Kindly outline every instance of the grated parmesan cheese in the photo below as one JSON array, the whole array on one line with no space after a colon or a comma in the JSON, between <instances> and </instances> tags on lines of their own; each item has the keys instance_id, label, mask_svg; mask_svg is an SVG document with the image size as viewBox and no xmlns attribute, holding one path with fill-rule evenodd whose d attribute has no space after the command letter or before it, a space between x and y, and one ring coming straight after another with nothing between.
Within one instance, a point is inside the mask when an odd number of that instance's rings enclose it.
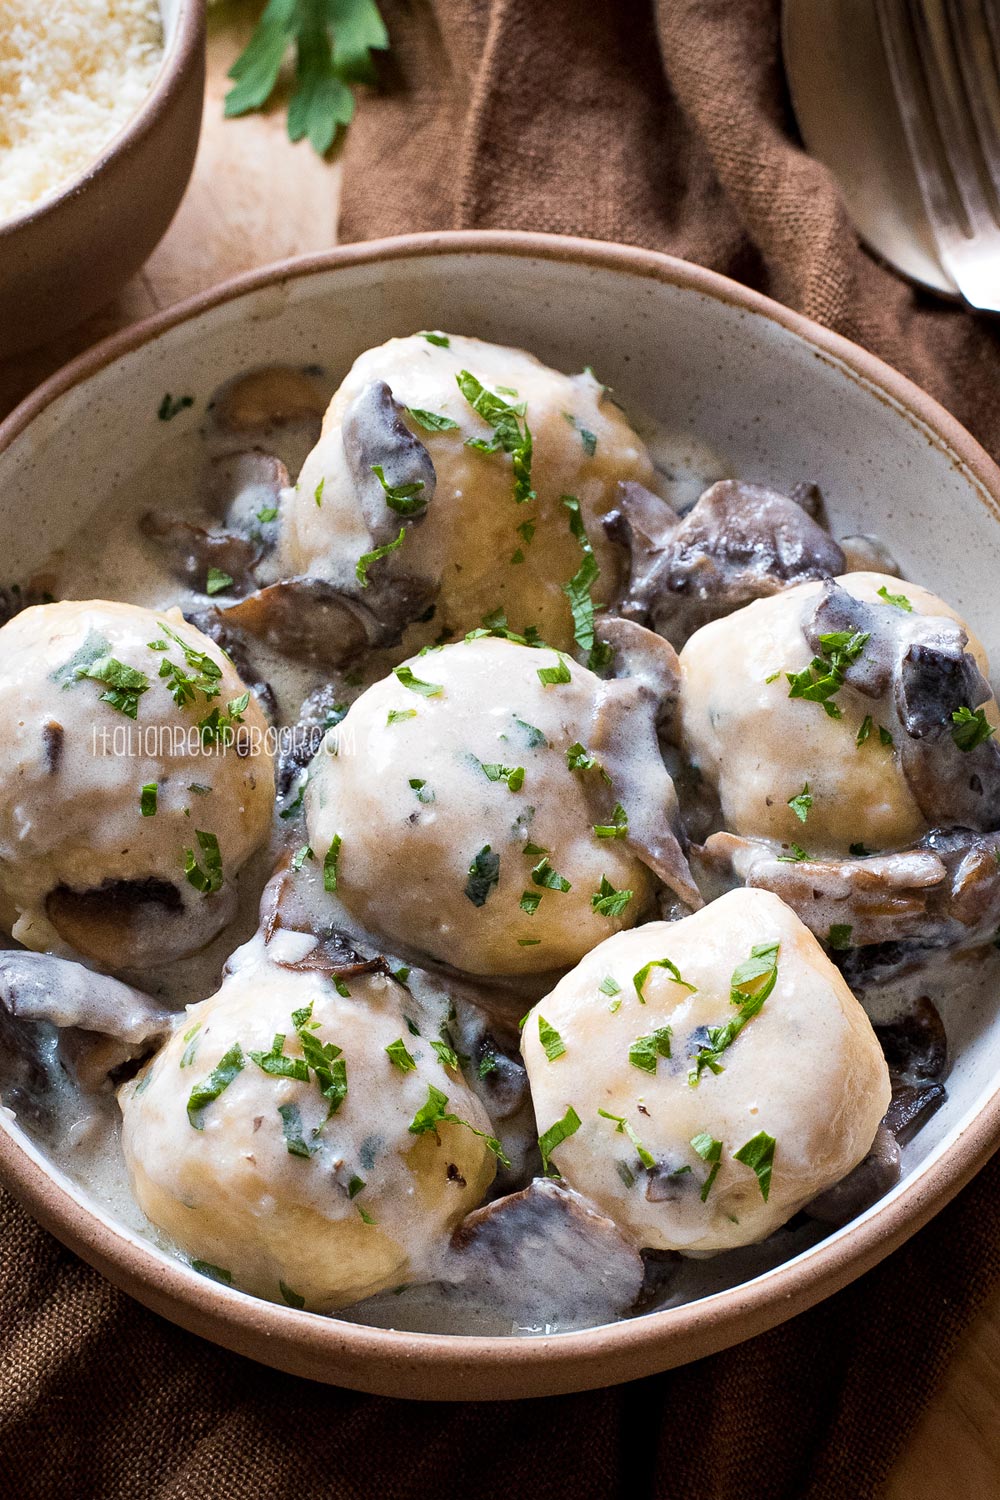
<instances>
[{"instance_id":1,"label":"grated parmesan cheese","mask_svg":"<svg viewBox=\"0 0 1000 1500\"><path fill-rule=\"evenodd\" d=\"M163 32L157 0L0 0L0 221L25 212L81 174L140 107L149 92L163 56Z\"/></svg>"}]
</instances>

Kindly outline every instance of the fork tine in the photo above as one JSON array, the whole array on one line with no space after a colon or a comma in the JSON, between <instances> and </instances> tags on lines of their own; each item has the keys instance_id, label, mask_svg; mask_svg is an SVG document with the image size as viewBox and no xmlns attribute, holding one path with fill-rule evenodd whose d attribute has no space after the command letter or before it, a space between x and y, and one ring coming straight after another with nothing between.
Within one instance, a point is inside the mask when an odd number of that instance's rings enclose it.
<instances>
[{"instance_id":1,"label":"fork tine","mask_svg":"<svg viewBox=\"0 0 1000 1500\"><path fill-rule=\"evenodd\" d=\"M989 9L989 0L946 0L946 9L960 74L985 170L987 194L994 220L1000 224L1000 206L997 195L1000 184L1000 79L997 68L997 60L984 8Z\"/></svg>"}]
</instances>

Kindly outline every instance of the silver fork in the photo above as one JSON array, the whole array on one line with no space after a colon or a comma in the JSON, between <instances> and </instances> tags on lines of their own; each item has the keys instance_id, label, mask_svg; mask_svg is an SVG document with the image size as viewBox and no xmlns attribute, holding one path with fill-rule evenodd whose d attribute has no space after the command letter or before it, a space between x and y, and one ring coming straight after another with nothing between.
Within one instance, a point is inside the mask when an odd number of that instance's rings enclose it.
<instances>
[{"instance_id":1,"label":"silver fork","mask_svg":"<svg viewBox=\"0 0 1000 1500\"><path fill-rule=\"evenodd\" d=\"M970 306L1000 313L1000 17L999 0L876 0L877 13L895 97L924 205L941 260Z\"/></svg>"}]
</instances>

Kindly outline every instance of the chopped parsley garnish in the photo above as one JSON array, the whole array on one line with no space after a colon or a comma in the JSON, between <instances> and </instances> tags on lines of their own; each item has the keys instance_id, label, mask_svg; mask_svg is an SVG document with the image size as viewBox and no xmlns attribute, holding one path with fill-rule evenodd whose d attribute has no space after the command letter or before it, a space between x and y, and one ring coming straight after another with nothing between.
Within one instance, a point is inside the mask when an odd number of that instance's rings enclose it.
<instances>
[{"instance_id":1,"label":"chopped parsley garnish","mask_svg":"<svg viewBox=\"0 0 1000 1500\"><path fill-rule=\"evenodd\" d=\"M428 342L437 347L446 348L450 348L450 337L439 332L429 331L421 331L418 336L422 337Z\"/></svg>"},{"instance_id":2,"label":"chopped parsley garnish","mask_svg":"<svg viewBox=\"0 0 1000 1500\"><path fill-rule=\"evenodd\" d=\"M593 825L593 831L596 836L603 839L625 838L628 834L628 816L621 804L616 803L611 816L611 823L607 825Z\"/></svg>"},{"instance_id":3,"label":"chopped parsley garnish","mask_svg":"<svg viewBox=\"0 0 1000 1500\"><path fill-rule=\"evenodd\" d=\"M461 1125L483 1140L486 1146L503 1165L510 1167L510 1162L503 1150L500 1141L453 1113L447 1112L448 1096L442 1091L429 1084L427 1101L415 1115L408 1128L410 1132L419 1135L432 1131L436 1132L439 1124L450 1123Z\"/></svg>"},{"instance_id":4,"label":"chopped parsley garnish","mask_svg":"<svg viewBox=\"0 0 1000 1500\"><path fill-rule=\"evenodd\" d=\"M559 1175L557 1170L554 1174L551 1169L551 1157L556 1148L580 1129L581 1119L573 1107L569 1106L564 1116L552 1124L538 1139L538 1144L541 1155L544 1175Z\"/></svg>"},{"instance_id":5,"label":"chopped parsley garnish","mask_svg":"<svg viewBox=\"0 0 1000 1500\"><path fill-rule=\"evenodd\" d=\"M214 566L210 566L207 571L206 593L211 596L227 590L234 582L233 576Z\"/></svg>"},{"instance_id":6,"label":"chopped parsley garnish","mask_svg":"<svg viewBox=\"0 0 1000 1500\"><path fill-rule=\"evenodd\" d=\"M189 645L180 635L159 620L159 627L168 638L181 648L186 666L190 671L167 658L161 662L158 675L166 684L178 707L183 707L194 702L199 691L209 700L219 696L220 689L218 685L222 675L222 669L209 654ZM165 639L147 643L149 649L159 652L169 651L170 647Z\"/></svg>"},{"instance_id":7,"label":"chopped parsley garnish","mask_svg":"<svg viewBox=\"0 0 1000 1500\"><path fill-rule=\"evenodd\" d=\"M499 882L500 855L492 851L490 845L485 845L475 856L469 868L465 891L466 896L477 907L483 907L492 889Z\"/></svg>"},{"instance_id":8,"label":"chopped parsley garnish","mask_svg":"<svg viewBox=\"0 0 1000 1500\"><path fill-rule=\"evenodd\" d=\"M313 1002L307 1006L292 1013L292 1020L303 1051L303 1059L313 1073L321 1094L328 1104L328 1119L336 1114L348 1093L346 1066L341 1049L333 1043L322 1043L315 1034L315 1025L312 1021Z\"/></svg>"},{"instance_id":9,"label":"chopped parsley garnish","mask_svg":"<svg viewBox=\"0 0 1000 1500\"><path fill-rule=\"evenodd\" d=\"M295 1292L283 1281L279 1281L279 1289L284 1302L290 1307L296 1310L303 1310L305 1307L305 1298Z\"/></svg>"},{"instance_id":10,"label":"chopped parsley garnish","mask_svg":"<svg viewBox=\"0 0 1000 1500\"><path fill-rule=\"evenodd\" d=\"M733 1154L734 1159L752 1168L757 1178L762 1196L766 1203L769 1195L776 1142L775 1138L761 1130Z\"/></svg>"},{"instance_id":11,"label":"chopped parsley garnish","mask_svg":"<svg viewBox=\"0 0 1000 1500\"><path fill-rule=\"evenodd\" d=\"M478 765L482 771L491 782L505 781L510 791L515 792L520 791L524 783L525 773L524 767L507 767L499 763L484 763L479 760Z\"/></svg>"},{"instance_id":12,"label":"chopped parsley garnish","mask_svg":"<svg viewBox=\"0 0 1000 1500\"><path fill-rule=\"evenodd\" d=\"M963 706L951 714L953 725L951 733L956 746L963 752L970 752L991 738L996 732L994 727L990 725L982 708L975 710Z\"/></svg>"},{"instance_id":13,"label":"chopped parsley garnish","mask_svg":"<svg viewBox=\"0 0 1000 1500\"><path fill-rule=\"evenodd\" d=\"M312 847L308 845L302 845L296 852L292 859L291 864L293 871L299 872L307 859L314 859Z\"/></svg>"},{"instance_id":14,"label":"chopped parsley garnish","mask_svg":"<svg viewBox=\"0 0 1000 1500\"><path fill-rule=\"evenodd\" d=\"M427 786L426 780L419 778L409 778L408 784L415 793L418 800L424 804L429 804L435 802L435 794L433 790Z\"/></svg>"},{"instance_id":15,"label":"chopped parsley garnish","mask_svg":"<svg viewBox=\"0 0 1000 1500\"><path fill-rule=\"evenodd\" d=\"M559 685L571 682L571 672L565 657L557 651L558 665L554 667L537 668L537 676L544 686Z\"/></svg>"},{"instance_id":16,"label":"chopped parsley garnish","mask_svg":"<svg viewBox=\"0 0 1000 1500\"><path fill-rule=\"evenodd\" d=\"M616 1133L622 1133L626 1134L634 1147L643 1166L651 1170L655 1165L655 1157L645 1148L637 1134L626 1117L616 1115L603 1109L598 1109L598 1115L616 1123Z\"/></svg>"},{"instance_id":17,"label":"chopped parsley garnish","mask_svg":"<svg viewBox=\"0 0 1000 1500\"><path fill-rule=\"evenodd\" d=\"M621 993L621 987L611 975L607 975L602 981L598 988L604 995L613 996Z\"/></svg>"},{"instance_id":18,"label":"chopped parsley garnish","mask_svg":"<svg viewBox=\"0 0 1000 1500\"><path fill-rule=\"evenodd\" d=\"M140 808L141 816L146 817L156 816L158 802L158 785L155 781L143 785L141 789L140 802Z\"/></svg>"},{"instance_id":19,"label":"chopped parsley garnish","mask_svg":"<svg viewBox=\"0 0 1000 1500\"><path fill-rule=\"evenodd\" d=\"M408 414L420 428L430 432L436 432L456 429L459 424L447 416L422 409L406 408Z\"/></svg>"},{"instance_id":20,"label":"chopped parsley garnish","mask_svg":"<svg viewBox=\"0 0 1000 1500\"><path fill-rule=\"evenodd\" d=\"M256 514L256 519L263 524L267 524L274 521L278 515L278 511L277 507L270 506L262 507Z\"/></svg>"},{"instance_id":21,"label":"chopped parsley garnish","mask_svg":"<svg viewBox=\"0 0 1000 1500\"><path fill-rule=\"evenodd\" d=\"M888 604L908 613L913 611L913 605L907 596L903 594L893 594L888 591L887 586L883 585L877 591L879 597Z\"/></svg>"},{"instance_id":22,"label":"chopped parsley garnish","mask_svg":"<svg viewBox=\"0 0 1000 1500\"><path fill-rule=\"evenodd\" d=\"M187 1044L179 1063L179 1068L183 1069L193 1064L199 1045L198 1033L200 1032L202 1023L198 1022L183 1034L182 1040Z\"/></svg>"},{"instance_id":23,"label":"chopped parsley garnish","mask_svg":"<svg viewBox=\"0 0 1000 1500\"><path fill-rule=\"evenodd\" d=\"M108 690L100 694L101 701L105 701L131 719L136 720L139 697L148 690L149 682L144 673L122 663L113 656L107 655L88 663L76 666L74 672L76 678L88 678L104 684Z\"/></svg>"},{"instance_id":24,"label":"chopped parsley garnish","mask_svg":"<svg viewBox=\"0 0 1000 1500\"><path fill-rule=\"evenodd\" d=\"M323 495L325 487L325 476L322 476L315 487L314 494L314 498L317 508L321 508Z\"/></svg>"},{"instance_id":25,"label":"chopped parsley garnish","mask_svg":"<svg viewBox=\"0 0 1000 1500\"><path fill-rule=\"evenodd\" d=\"M392 1062L400 1071L405 1072L416 1070L416 1062L408 1050L403 1040L400 1038L392 1042L384 1049Z\"/></svg>"},{"instance_id":26,"label":"chopped parsley garnish","mask_svg":"<svg viewBox=\"0 0 1000 1500\"><path fill-rule=\"evenodd\" d=\"M638 1037L629 1048L629 1062L637 1068L651 1074L656 1074L658 1058L662 1057L667 1059L671 1058L671 1041L672 1029L668 1024L647 1035Z\"/></svg>"},{"instance_id":27,"label":"chopped parsley garnish","mask_svg":"<svg viewBox=\"0 0 1000 1500\"><path fill-rule=\"evenodd\" d=\"M889 730L882 726L879 726L879 736L880 742L883 747L891 747L894 743L893 737Z\"/></svg>"},{"instance_id":28,"label":"chopped parsley garnish","mask_svg":"<svg viewBox=\"0 0 1000 1500\"><path fill-rule=\"evenodd\" d=\"M454 1048L445 1041L432 1039L430 1045L442 1066L457 1071L459 1068L460 1060Z\"/></svg>"},{"instance_id":29,"label":"chopped parsley garnish","mask_svg":"<svg viewBox=\"0 0 1000 1500\"><path fill-rule=\"evenodd\" d=\"M859 659L870 637L870 632L855 632L841 631L820 635L820 655L814 657L808 667L797 673L785 673L790 686L788 697L821 703L828 716L835 718L842 718L842 711L832 700L844 683L847 668Z\"/></svg>"},{"instance_id":30,"label":"chopped parsley garnish","mask_svg":"<svg viewBox=\"0 0 1000 1500\"><path fill-rule=\"evenodd\" d=\"M420 498L425 486L424 481L419 479L399 486L392 485L386 480L382 464L370 465L384 492L386 504L398 514L405 516L414 516L426 508L427 500Z\"/></svg>"},{"instance_id":31,"label":"chopped parsley garnish","mask_svg":"<svg viewBox=\"0 0 1000 1500\"><path fill-rule=\"evenodd\" d=\"M202 742L206 745L217 744L227 747L234 741L233 727L243 722L243 716L249 704L251 694L247 691L239 697L229 700L225 710L221 712L218 705L214 706L209 714L198 722L197 726L201 733Z\"/></svg>"},{"instance_id":32,"label":"chopped parsley garnish","mask_svg":"<svg viewBox=\"0 0 1000 1500\"><path fill-rule=\"evenodd\" d=\"M289 1154L307 1159L311 1157L315 1148L308 1145L303 1136L303 1129L300 1110L297 1104L290 1102L278 1106L278 1112L282 1120L284 1140Z\"/></svg>"},{"instance_id":33,"label":"chopped parsley garnish","mask_svg":"<svg viewBox=\"0 0 1000 1500\"><path fill-rule=\"evenodd\" d=\"M170 393L165 393L157 411L158 419L165 422L173 419L182 411L193 406L194 398L188 395L177 398L173 398Z\"/></svg>"},{"instance_id":34,"label":"chopped parsley garnish","mask_svg":"<svg viewBox=\"0 0 1000 1500\"><path fill-rule=\"evenodd\" d=\"M810 791L808 781L803 786L802 791L788 800L788 805L802 823L807 821L809 811L813 805L814 799Z\"/></svg>"},{"instance_id":35,"label":"chopped parsley garnish","mask_svg":"<svg viewBox=\"0 0 1000 1500\"><path fill-rule=\"evenodd\" d=\"M193 851L189 849L185 850L184 873L189 883L203 895L210 895L221 889L224 880L221 853L217 837L213 832L195 829L196 836L204 861L204 869L198 862Z\"/></svg>"},{"instance_id":36,"label":"chopped parsley garnish","mask_svg":"<svg viewBox=\"0 0 1000 1500\"><path fill-rule=\"evenodd\" d=\"M203 1115L206 1108L218 1098L245 1067L245 1058L239 1043L234 1043L208 1077L192 1089L187 1105L187 1112L190 1124L199 1131L204 1129Z\"/></svg>"},{"instance_id":37,"label":"chopped parsley garnish","mask_svg":"<svg viewBox=\"0 0 1000 1500\"><path fill-rule=\"evenodd\" d=\"M792 842L790 846L790 854L778 855L778 862L789 862L796 863L810 860L811 857L808 852L797 843Z\"/></svg>"},{"instance_id":38,"label":"chopped parsley garnish","mask_svg":"<svg viewBox=\"0 0 1000 1500\"><path fill-rule=\"evenodd\" d=\"M514 722L525 734L528 748L548 747L548 740L541 730L514 715Z\"/></svg>"},{"instance_id":39,"label":"chopped parsley garnish","mask_svg":"<svg viewBox=\"0 0 1000 1500\"><path fill-rule=\"evenodd\" d=\"M866 743L870 736L874 726L871 714L866 714L857 732L856 738L856 742L859 747Z\"/></svg>"},{"instance_id":40,"label":"chopped parsley garnish","mask_svg":"<svg viewBox=\"0 0 1000 1500\"><path fill-rule=\"evenodd\" d=\"M525 415L527 405L522 402L515 406L501 396L487 390L471 372L463 369L456 377L460 390L473 409L494 431L491 439L472 438L465 440L468 446L485 453L493 453L501 450L510 455L514 480L514 499L519 504L535 499L535 491L531 488L532 438Z\"/></svg>"},{"instance_id":41,"label":"chopped parsley garnish","mask_svg":"<svg viewBox=\"0 0 1000 1500\"><path fill-rule=\"evenodd\" d=\"M227 1286L232 1286L232 1272L208 1262L199 1259L195 1259L190 1262L191 1268L195 1270L198 1274Z\"/></svg>"},{"instance_id":42,"label":"chopped parsley garnish","mask_svg":"<svg viewBox=\"0 0 1000 1500\"><path fill-rule=\"evenodd\" d=\"M336 834L333 838L324 858L323 865L323 878L324 890L331 893L337 891L338 881L338 868L343 836Z\"/></svg>"},{"instance_id":43,"label":"chopped parsley garnish","mask_svg":"<svg viewBox=\"0 0 1000 1500\"><path fill-rule=\"evenodd\" d=\"M524 891L521 896L519 903L520 909L530 916L536 913L542 898L541 894L536 892Z\"/></svg>"},{"instance_id":44,"label":"chopped parsley garnish","mask_svg":"<svg viewBox=\"0 0 1000 1500\"><path fill-rule=\"evenodd\" d=\"M574 625L574 639L580 651L587 654L587 665L594 672L609 666L613 652L608 643L596 641L594 631L594 605L591 591L599 576L600 570L584 525L579 500L576 496L563 495L560 502L568 510L570 529L584 555L579 569L562 589L569 602Z\"/></svg>"},{"instance_id":45,"label":"chopped parsley garnish","mask_svg":"<svg viewBox=\"0 0 1000 1500\"><path fill-rule=\"evenodd\" d=\"M580 742L575 742L566 749L567 765L571 771L581 771L596 768L599 763Z\"/></svg>"},{"instance_id":46,"label":"chopped parsley garnish","mask_svg":"<svg viewBox=\"0 0 1000 1500\"><path fill-rule=\"evenodd\" d=\"M640 1003L645 1004L644 987L651 971L655 968L667 970L673 981L682 986L692 993L698 992L695 986L683 978L678 968L670 959L665 957L661 959L648 962L633 976L633 984Z\"/></svg>"},{"instance_id":47,"label":"chopped parsley garnish","mask_svg":"<svg viewBox=\"0 0 1000 1500\"><path fill-rule=\"evenodd\" d=\"M692 1138L690 1144L700 1157L710 1165L710 1172L701 1189L700 1196L702 1202L706 1201L720 1168L721 1162L722 1142L712 1137L710 1133L702 1131Z\"/></svg>"},{"instance_id":48,"label":"chopped parsley garnish","mask_svg":"<svg viewBox=\"0 0 1000 1500\"><path fill-rule=\"evenodd\" d=\"M406 527L402 525L395 539L361 556L357 561L355 571L357 580L364 589L368 587L368 569L374 563L400 548L404 543Z\"/></svg>"},{"instance_id":49,"label":"chopped parsley garnish","mask_svg":"<svg viewBox=\"0 0 1000 1500\"><path fill-rule=\"evenodd\" d=\"M559 1032L539 1014L538 1023L539 1039L547 1058L551 1062L566 1053L566 1046Z\"/></svg>"},{"instance_id":50,"label":"chopped parsley garnish","mask_svg":"<svg viewBox=\"0 0 1000 1500\"><path fill-rule=\"evenodd\" d=\"M851 946L852 924L832 924L829 929L827 941L830 948L835 951L842 951L847 949Z\"/></svg>"},{"instance_id":51,"label":"chopped parsley garnish","mask_svg":"<svg viewBox=\"0 0 1000 1500\"><path fill-rule=\"evenodd\" d=\"M731 978L730 1003L738 1008L736 1016L721 1026L707 1028L707 1044L698 1049L688 1079L690 1085L697 1086L703 1070L707 1068L715 1075L724 1070L718 1058L736 1039L746 1024L758 1014L775 987L777 980L780 942L772 942L752 947L750 958L736 967Z\"/></svg>"},{"instance_id":52,"label":"chopped parsley garnish","mask_svg":"<svg viewBox=\"0 0 1000 1500\"><path fill-rule=\"evenodd\" d=\"M634 891L626 889L616 889L606 876L602 875L600 887L591 897L592 909L601 915L612 918L620 916L624 911L633 897Z\"/></svg>"},{"instance_id":53,"label":"chopped parsley garnish","mask_svg":"<svg viewBox=\"0 0 1000 1500\"><path fill-rule=\"evenodd\" d=\"M442 685L424 681L416 677L410 667L404 665L393 668L394 674L399 682L406 688L424 697L431 697L443 695L443 689Z\"/></svg>"},{"instance_id":54,"label":"chopped parsley garnish","mask_svg":"<svg viewBox=\"0 0 1000 1500\"><path fill-rule=\"evenodd\" d=\"M309 1072L307 1064L303 1058L284 1054L285 1035L280 1033L275 1035L270 1052L251 1051L249 1055L252 1061L263 1071L270 1076L291 1078L301 1082L308 1082Z\"/></svg>"},{"instance_id":55,"label":"chopped parsley garnish","mask_svg":"<svg viewBox=\"0 0 1000 1500\"><path fill-rule=\"evenodd\" d=\"M418 712L414 709L397 710L392 709L388 711L387 720L387 725L391 725L398 722L416 717Z\"/></svg>"},{"instance_id":56,"label":"chopped parsley garnish","mask_svg":"<svg viewBox=\"0 0 1000 1500\"><path fill-rule=\"evenodd\" d=\"M533 883L545 889L566 893L571 889L571 883L553 869L547 855L544 855L531 870L531 876ZM536 846L527 846L533 850Z\"/></svg>"},{"instance_id":57,"label":"chopped parsley garnish","mask_svg":"<svg viewBox=\"0 0 1000 1500\"><path fill-rule=\"evenodd\" d=\"M563 415L568 424L578 432L585 452L588 457L593 457L596 451L597 438L594 433L580 426L575 416L571 412L565 411Z\"/></svg>"}]
</instances>

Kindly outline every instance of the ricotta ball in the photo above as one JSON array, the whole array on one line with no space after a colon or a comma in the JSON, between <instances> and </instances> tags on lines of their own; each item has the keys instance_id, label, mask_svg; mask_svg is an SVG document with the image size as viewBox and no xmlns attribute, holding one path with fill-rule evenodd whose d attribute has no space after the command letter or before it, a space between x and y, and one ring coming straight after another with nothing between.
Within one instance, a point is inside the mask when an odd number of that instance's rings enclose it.
<instances>
[{"instance_id":1,"label":"ricotta ball","mask_svg":"<svg viewBox=\"0 0 1000 1500\"><path fill-rule=\"evenodd\" d=\"M122 603L65 601L26 609L0 629L0 718L6 728L0 753L0 915L7 931L29 948L75 951L110 967L137 967L198 950L226 923L234 906L233 876L267 836L274 800L274 772L263 713L222 651L174 610L157 612Z\"/></svg>"},{"instance_id":2,"label":"ricotta ball","mask_svg":"<svg viewBox=\"0 0 1000 1500\"><path fill-rule=\"evenodd\" d=\"M641 1247L703 1255L744 1245L766 1238L811 1199L847 1175L866 1155L891 1098L888 1069L866 1013L806 927L775 895L759 890L737 890L676 923L652 923L609 939L590 952L528 1016L522 1032L522 1048L543 1145L568 1184L598 1205Z\"/></svg>"},{"instance_id":3,"label":"ricotta ball","mask_svg":"<svg viewBox=\"0 0 1000 1500\"><path fill-rule=\"evenodd\" d=\"M310 846L327 871L327 885L367 928L468 973L497 975L541 971L572 963L604 936L638 921L652 894L653 877L627 845L613 813L614 794L587 744L593 713L605 683L560 653L486 636L415 657L360 695L310 766L305 802ZM599 813L596 799L606 790L607 812Z\"/></svg>"},{"instance_id":4,"label":"ricotta ball","mask_svg":"<svg viewBox=\"0 0 1000 1500\"><path fill-rule=\"evenodd\" d=\"M614 505L618 480L634 480L653 487L656 477L646 447L592 373L569 376L548 368L526 352L465 337L415 335L390 341L359 356L329 405L320 441L308 457L283 512L282 560L286 571L321 578L356 593L356 564L376 547L345 453L341 422L352 403L372 382L385 382L403 409L403 422L429 453L436 475L434 494L421 520L410 526L394 565L441 581L435 623L456 631L477 627L483 615L501 607L515 629L538 626L544 638L565 649L573 640L572 617L562 587L580 568L582 554L561 497L575 495L601 572L594 596L607 603L619 586L620 561L598 522ZM514 464L531 475L516 498ZM506 447L493 447L498 425L504 428ZM401 518L387 511L394 536ZM510 416L483 416L506 406ZM530 451L525 459L524 432L530 433ZM368 572L374 582L379 563ZM477 396L477 386L493 401Z\"/></svg>"},{"instance_id":5,"label":"ricotta ball","mask_svg":"<svg viewBox=\"0 0 1000 1500\"><path fill-rule=\"evenodd\" d=\"M831 700L840 716L832 717L820 702L790 696L788 675L806 670L814 656L803 629L825 586L817 581L756 602L697 630L681 652L681 723L684 751L697 772L718 795L724 827L739 835L800 844L812 855L842 855L859 844L876 851L907 847L929 827L904 776L897 747L899 735L891 689L876 700L845 684ZM989 668L983 648L949 605L919 585L876 573L851 573L836 580L847 593L883 611L894 626L923 615L957 619L969 635L968 648L986 676ZM885 595L904 597L911 611L887 602ZM991 698L985 712L996 723L996 703Z\"/></svg>"},{"instance_id":6,"label":"ricotta ball","mask_svg":"<svg viewBox=\"0 0 1000 1500\"><path fill-rule=\"evenodd\" d=\"M494 1176L493 1130L485 1110L457 1072L440 1060L426 1040L408 1029L403 987L384 973L368 973L336 984L330 974L261 960L236 968L216 995L190 1008L173 1037L143 1073L121 1090L122 1145L136 1199L148 1219L205 1272L260 1297L326 1313L425 1274L459 1220L480 1203ZM285 942L306 941L303 934L285 934Z\"/></svg>"}]
</instances>

